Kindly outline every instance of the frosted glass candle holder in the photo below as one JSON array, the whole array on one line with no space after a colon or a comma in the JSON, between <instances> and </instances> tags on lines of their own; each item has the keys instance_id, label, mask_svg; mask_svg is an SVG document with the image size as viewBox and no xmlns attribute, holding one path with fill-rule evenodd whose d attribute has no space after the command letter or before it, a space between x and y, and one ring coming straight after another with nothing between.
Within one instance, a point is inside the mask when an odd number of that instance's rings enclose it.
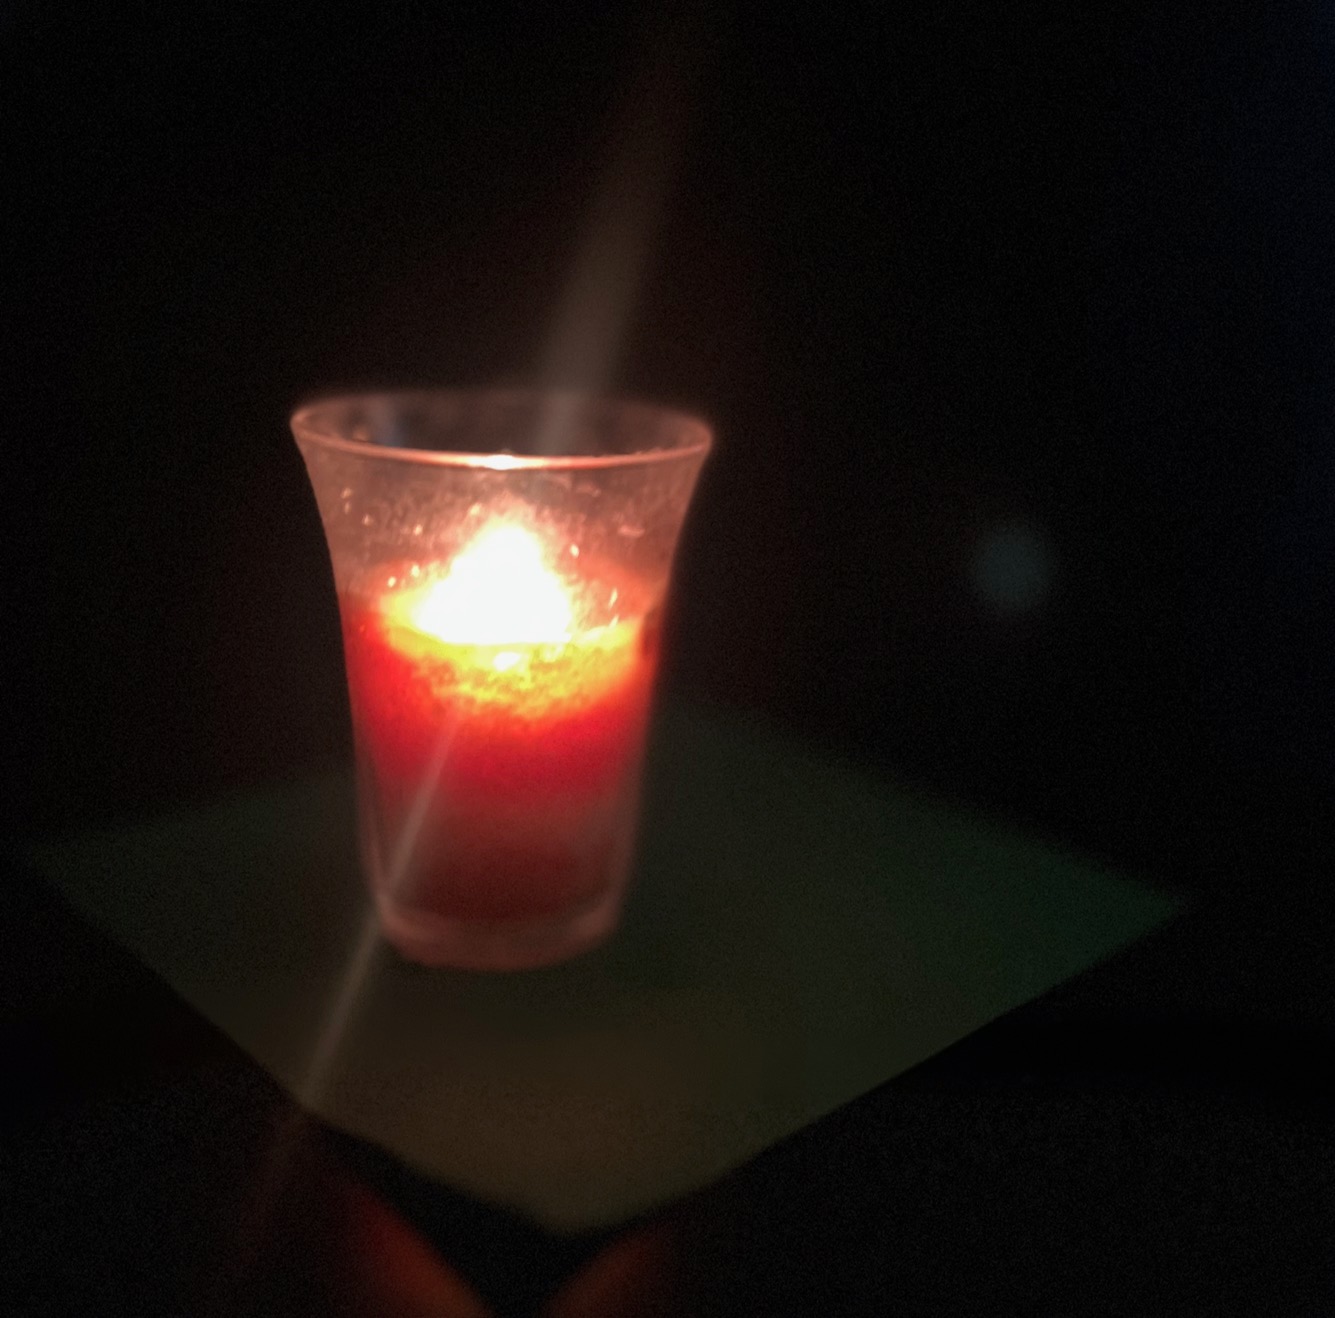
<instances>
[{"instance_id":1,"label":"frosted glass candle holder","mask_svg":"<svg viewBox=\"0 0 1335 1318\"><path fill-rule=\"evenodd\" d=\"M679 535L712 434L702 422L662 408L551 393L420 391L334 398L302 408L291 418L324 524L338 597L357 758L362 863L385 935L406 957L424 964L514 970L559 961L599 943L617 924L637 827L640 782L663 610Z\"/></svg>"}]
</instances>

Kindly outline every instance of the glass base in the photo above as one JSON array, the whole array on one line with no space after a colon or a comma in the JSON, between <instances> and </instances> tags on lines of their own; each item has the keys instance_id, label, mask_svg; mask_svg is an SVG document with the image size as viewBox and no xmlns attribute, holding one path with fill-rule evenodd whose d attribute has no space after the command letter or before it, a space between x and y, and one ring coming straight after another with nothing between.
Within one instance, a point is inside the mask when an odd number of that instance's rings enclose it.
<instances>
[{"instance_id":1,"label":"glass base","mask_svg":"<svg viewBox=\"0 0 1335 1318\"><path fill-rule=\"evenodd\" d=\"M384 937L404 958L425 966L494 971L531 969L563 962L595 947L607 938L618 923L622 894L615 886L591 906L530 921L475 921L453 920L396 905L382 894L376 894L376 905Z\"/></svg>"}]
</instances>

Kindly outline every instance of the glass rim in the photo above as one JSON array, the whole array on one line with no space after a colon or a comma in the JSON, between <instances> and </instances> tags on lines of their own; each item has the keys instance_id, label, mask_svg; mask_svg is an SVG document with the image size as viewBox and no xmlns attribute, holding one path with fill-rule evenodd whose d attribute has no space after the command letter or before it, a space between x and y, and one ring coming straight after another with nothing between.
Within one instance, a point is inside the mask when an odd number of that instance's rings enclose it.
<instances>
[{"instance_id":1,"label":"glass rim","mask_svg":"<svg viewBox=\"0 0 1335 1318\"><path fill-rule=\"evenodd\" d=\"M713 428L704 420L674 408L639 400L571 390L532 388L451 388L446 387L347 392L318 397L296 408L290 416L290 426L297 443L310 443L327 450L409 464L495 470L524 470L601 469L662 463L707 455L713 444ZM653 414L675 425L683 437L675 444L615 453L564 453L547 455L405 447L382 445L347 435L337 425L319 425L322 416L354 404L400 405L411 400L465 400L476 403L489 399L588 406L607 410Z\"/></svg>"}]
</instances>

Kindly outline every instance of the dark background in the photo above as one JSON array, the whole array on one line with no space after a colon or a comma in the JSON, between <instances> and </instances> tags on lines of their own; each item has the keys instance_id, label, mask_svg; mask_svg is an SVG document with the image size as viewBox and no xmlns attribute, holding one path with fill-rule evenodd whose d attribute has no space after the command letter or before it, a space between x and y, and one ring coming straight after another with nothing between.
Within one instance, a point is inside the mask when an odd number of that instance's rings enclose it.
<instances>
[{"instance_id":1,"label":"dark background","mask_svg":"<svg viewBox=\"0 0 1335 1318\"><path fill-rule=\"evenodd\" d=\"M607 388L689 406L717 423L719 441L683 552L670 674L685 691L757 707L804 734L1103 852L1163 860L1184 810L1235 822L1241 801L1330 791L1335 763L1328 689L1335 449L1330 440L1335 279L1329 259L1335 33L1317 4L1205 20L1171 6L936 4L875 11L823 5L782 13L729 7L652 22L648 11L494 5L465 20L448 5L242 12L232 5L83 8L18 3L3 18L7 332L11 628L20 673L10 692L22 818L36 829L279 772L347 744L334 610L316 517L285 423L292 405L330 387L539 379L569 273L586 242L617 127L634 110L645 52L666 60L686 135ZM978 590L979 556L1000 531L997 572L1036 580L1031 607L1006 610Z\"/></svg>"},{"instance_id":2,"label":"dark background","mask_svg":"<svg viewBox=\"0 0 1335 1318\"><path fill-rule=\"evenodd\" d=\"M1335 31L1327 7L979 4L591 10L501 3L464 16L452 6L92 6L12 0L0 8L0 277L10 678L4 703L18 836L55 833L298 771L349 747L334 600L318 519L286 422L292 406L330 388L536 380L590 383L703 412L720 435L681 551L667 677L685 695L755 710L808 741L1167 881L1197 900L1179 925L778 1148L683 1211L708 1294L732 1283L737 1312L883 1310L877 1286L918 1297L923 1312L1032 1306L1044 1285L1058 1313L1131 1286L1135 1312L1186 1311L1202 1286L1220 1301L1271 1269L1246 1311L1311 1281L1330 1230L1329 1083L1318 1076L1335 1028L1328 893L1332 829L1335 329ZM142 1063L193 1057L121 955L59 928L37 895L13 898L0 963L28 997L6 1015L5 1057L19 1056L5 1102L27 1120ZM237 1185L234 1154L259 1128L213 1069L180 1090L156 1088L113 1120L75 1108L56 1125L16 1125L39 1243L52 1222L86 1224L84 1284L100 1295L117 1204L179 1203L163 1169L216 1159L218 1184ZM609 160L656 161L662 145L666 185L642 280L612 357L581 365L551 348L580 256L623 212L605 209ZM516 1265L526 1246L432 1191L474 1273L540 1289L569 1264ZM195 1169L171 1231L125 1247L124 1268L174 1265L216 1183ZM1153 1277L1172 1273L1181 1303L1166 1305Z\"/></svg>"}]
</instances>

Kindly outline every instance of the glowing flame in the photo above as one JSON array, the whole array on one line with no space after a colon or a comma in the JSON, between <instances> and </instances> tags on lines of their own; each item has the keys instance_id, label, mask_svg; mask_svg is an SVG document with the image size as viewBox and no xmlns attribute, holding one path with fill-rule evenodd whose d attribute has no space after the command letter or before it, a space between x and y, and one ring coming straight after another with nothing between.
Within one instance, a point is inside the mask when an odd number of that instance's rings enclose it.
<instances>
[{"instance_id":1,"label":"glowing flame","mask_svg":"<svg viewBox=\"0 0 1335 1318\"><path fill-rule=\"evenodd\" d=\"M559 577L547 566L540 542L530 533L514 525L499 525L482 532L453 562L447 575L419 592L406 609L409 625L447 643L480 645L553 644L569 641L573 618L570 598ZM499 655L498 669L513 665L518 656Z\"/></svg>"}]
</instances>

